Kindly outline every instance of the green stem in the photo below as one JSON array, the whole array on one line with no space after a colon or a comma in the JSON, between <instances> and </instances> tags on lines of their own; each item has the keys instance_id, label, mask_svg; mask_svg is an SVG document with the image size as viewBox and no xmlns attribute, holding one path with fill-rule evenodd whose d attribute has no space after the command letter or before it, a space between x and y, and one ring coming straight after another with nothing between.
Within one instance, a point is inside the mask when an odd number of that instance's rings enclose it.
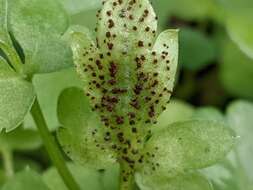
<instances>
[{"instance_id":1,"label":"green stem","mask_svg":"<svg viewBox=\"0 0 253 190\"><path fill-rule=\"evenodd\" d=\"M9 178L13 177L14 173L13 160L12 150L11 152L8 148L2 148L1 151L2 151L3 159L4 166L6 177Z\"/></svg>"},{"instance_id":2,"label":"green stem","mask_svg":"<svg viewBox=\"0 0 253 190\"><path fill-rule=\"evenodd\" d=\"M31 113L33 117L41 136L44 142L45 147L53 163L57 169L59 173L67 187L71 190L80 190L80 189L66 165L65 162L64 158L54 139L51 135L50 131L48 130L46 122L44 118L39 104L37 99L36 99L33 106L31 110Z\"/></svg>"},{"instance_id":3,"label":"green stem","mask_svg":"<svg viewBox=\"0 0 253 190\"><path fill-rule=\"evenodd\" d=\"M134 174L134 170L130 167L129 168L129 164L124 161L123 160L120 164L120 185L119 190L133 190L135 186Z\"/></svg>"}]
</instances>

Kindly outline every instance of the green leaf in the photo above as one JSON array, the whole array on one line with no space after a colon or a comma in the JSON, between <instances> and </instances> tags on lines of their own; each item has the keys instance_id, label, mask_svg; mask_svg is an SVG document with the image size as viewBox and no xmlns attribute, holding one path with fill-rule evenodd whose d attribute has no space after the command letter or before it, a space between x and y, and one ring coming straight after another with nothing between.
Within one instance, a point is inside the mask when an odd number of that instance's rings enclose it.
<instances>
[{"instance_id":1,"label":"green leaf","mask_svg":"<svg viewBox=\"0 0 253 190\"><path fill-rule=\"evenodd\" d=\"M191 70L197 70L201 69L214 61L217 56L217 51L216 51L214 42L209 38L199 31L187 28L183 28L180 33L180 55L180 64L184 67Z\"/></svg>"},{"instance_id":2,"label":"green leaf","mask_svg":"<svg viewBox=\"0 0 253 190\"><path fill-rule=\"evenodd\" d=\"M22 73L23 71L22 64L21 66L21 61L17 54L15 49L12 43L12 41L9 34L8 27L8 1L6 0L0 0L0 50L2 50L4 54L4 56L8 57L9 60L12 65L16 71ZM1 53L2 55L2 52Z\"/></svg>"},{"instance_id":3,"label":"green leaf","mask_svg":"<svg viewBox=\"0 0 253 190\"><path fill-rule=\"evenodd\" d=\"M253 59L253 36L252 38L253 27L251 24L253 17L252 11L250 10L249 12L245 11L240 12L236 14L237 13L234 13L228 16L226 25L227 29L228 32L231 38L247 56Z\"/></svg>"},{"instance_id":4,"label":"green leaf","mask_svg":"<svg viewBox=\"0 0 253 190\"><path fill-rule=\"evenodd\" d=\"M252 136L253 130L252 126L253 120L252 114L253 116L253 103L241 100L234 102L230 104L227 110L227 117L228 121L233 129L240 138L237 140L239 141L236 147L236 150L243 168L246 172L246 177L247 175L252 182L253 182L253 172L252 160L249 158L252 158L253 154L252 149L253 151Z\"/></svg>"},{"instance_id":5,"label":"green leaf","mask_svg":"<svg viewBox=\"0 0 253 190\"><path fill-rule=\"evenodd\" d=\"M42 143L39 135L36 131L24 129L21 127L18 128L8 133L2 132L0 132L0 145L1 147L5 147L11 150L20 150L18 151L32 150L37 148L41 146Z\"/></svg>"},{"instance_id":6,"label":"green leaf","mask_svg":"<svg viewBox=\"0 0 253 190\"><path fill-rule=\"evenodd\" d=\"M219 18L222 13L222 10L218 8L216 2L211 0L201 0L203 1L195 0L176 0L178 1L170 0L151 0L158 15L160 23L163 27L168 25L167 24L168 20L170 16L176 16L183 19L188 20L203 20L210 17L217 17Z\"/></svg>"},{"instance_id":7,"label":"green leaf","mask_svg":"<svg viewBox=\"0 0 253 190\"><path fill-rule=\"evenodd\" d=\"M224 158L228 152L232 149L234 142L234 135L228 127L221 123L209 121L186 121L172 124L165 129L157 132L149 139L144 149L147 155L145 159L146 164L140 170L143 175L161 175L169 177L172 177L185 170L204 168L213 164L214 164Z\"/></svg>"},{"instance_id":8,"label":"green leaf","mask_svg":"<svg viewBox=\"0 0 253 190\"><path fill-rule=\"evenodd\" d=\"M7 0L1 0L0 3L0 47L3 48L3 45L9 45L10 43L10 38L8 33L7 24L7 14L8 10L7 12L8 7Z\"/></svg>"},{"instance_id":9,"label":"green leaf","mask_svg":"<svg viewBox=\"0 0 253 190\"><path fill-rule=\"evenodd\" d=\"M226 122L225 119L224 115L221 112L221 111L214 107L201 107L197 109L196 110L192 116L192 119L201 120L207 120L211 121L224 122L224 123Z\"/></svg>"},{"instance_id":10,"label":"green leaf","mask_svg":"<svg viewBox=\"0 0 253 190\"><path fill-rule=\"evenodd\" d=\"M32 84L24 80L15 73L1 57L0 60L0 131L4 128L8 132L14 129L23 122L25 116L30 109L33 103L35 96L34 90Z\"/></svg>"},{"instance_id":11,"label":"green leaf","mask_svg":"<svg viewBox=\"0 0 253 190\"><path fill-rule=\"evenodd\" d=\"M74 87L72 86L81 87L81 82L73 68L68 69L57 72L44 74L38 74L34 76L33 80L33 84L36 91L38 100L42 108L43 115L45 116L47 123L49 127L52 131L56 129L60 126L60 124L57 117L57 104L58 98L61 92L62 92L65 88ZM35 124L31 115L29 114L25 119L24 127L27 128L31 128L36 129Z\"/></svg>"},{"instance_id":12,"label":"green leaf","mask_svg":"<svg viewBox=\"0 0 253 190\"><path fill-rule=\"evenodd\" d=\"M190 119L194 112L194 107L187 103L179 100L172 100L167 106L165 111L158 117L157 124L154 125L154 128L157 128L158 130L166 128L168 125L176 122L183 121Z\"/></svg>"},{"instance_id":13,"label":"green leaf","mask_svg":"<svg viewBox=\"0 0 253 190\"><path fill-rule=\"evenodd\" d=\"M91 0L93 1L87 0L59 0L59 1L65 8L70 15L76 14L83 11L87 11L93 9L97 9L95 8L101 7L102 4L102 0Z\"/></svg>"},{"instance_id":14,"label":"green leaf","mask_svg":"<svg viewBox=\"0 0 253 190\"><path fill-rule=\"evenodd\" d=\"M152 176L143 176L137 173L136 176L136 181L141 190L152 190L156 189L163 190L213 190L212 186L211 185L207 179L203 176L197 173L192 173L180 175L176 177L172 178L164 178L160 176L156 176L155 178Z\"/></svg>"},{"instance_id":15,"label":"green leaf","mask_svg":"<svg viewBox=\"0 0 253 190\"><path fill-rule=\"evenodd\" d=\"M102 178L102 182L103 190L118 190L119 184L119 180L115 180L115 179L119 179L120 175L120 168L119 164L115 164L110 167L109 167L103 171L100 171L100 175Z\"/></svg>"},{"instance_id":16,"label":"green leaf","mask_svg":"<svg viewBox=\"0 0 253 190\"><path fill-rule=\"evenodd\" d=\"M65 68L72 64L71 51L66 42L61 39L61 35L65 32L68 26L68 18L64 10L56 0L10 0L10 28L13 35L17 41L23 49L25 55L26 67L26 72L30 73L41 72L51 72L56 71L60 69Z\"/></svg>"},{"instance_id":17,"label":"green leaf","mask_svg":"<svg viewBox=\"0 0 253 190\"><path fill-rule=\"evenodd\" d=\"M71 20L70 21L72 25L81 25L86 27L89 28L89 29L94 31L95 28L97 23L97 16L96 18L97 9L92 10L84 11L77 14L71 16Z\"/></svg>"},{"instance_id":18,"label":"green leaf","mask_svg":"<svg viewBox=\"0 0 253 190\"><path fill-rule=\"evenodd\" d=\"M104 169L108 165L115 162L115 154L108 148L111 146L110 143L106 144L104 140L108 135L104 132L98 119L91 110L87 99L84 95L83 91L76 88L71 88L64 90L59 98L58 107L58 115L59 119L63 126L63 127L58 130L58 138L61 145L66 154L70 155L70 158L82 165L92 168L100 169Z\"/></svg>"},{"instance_id":19,"label":"green leaf","mask_svg":"<svg viewBox=\"0 0 253 190\"><path fill-rule=\"evenodd\" d=\"M6 182L2 188L2 190L35 190L33 189L40 190L50 190L45 184L40 176L35 172L30 170L26 170L16 174L14 178L12 178Z\"/></svg>"},{"instance_id":20,"label":"green leaf","mask_svg":"<svg viewBox=\"0 0 253 190\"><path fill-rule=\"evenodd\" d=\"M220 72L220 73L223 85L230 94L239 97L248 98L253 99L253 87L252 89L253 80L252 75L253 77L253 63L251 59L250 59L241 52L233 43L229 42L226 41L225 46L224 44L223 61L221 65Z\"/></svg>"},{"instance_id":21,"label":"green leaf","mask_svg":"<svg viewBox=\"0 0 253 190\"><path fill-rule=\"evenodd\" d=\"M68 166L75 179L76 179L81 189L84 190L88 188L90 190L101 190L102 188L102 183L100 175L98 171L86 168L83 168L82 166L69 163ZM62 179L59 175L55 167L51 167L43 173L43 179L44 181L48 186L51 190L68 190L68 189L65 185Z\"/></svg>"}]
</instances>

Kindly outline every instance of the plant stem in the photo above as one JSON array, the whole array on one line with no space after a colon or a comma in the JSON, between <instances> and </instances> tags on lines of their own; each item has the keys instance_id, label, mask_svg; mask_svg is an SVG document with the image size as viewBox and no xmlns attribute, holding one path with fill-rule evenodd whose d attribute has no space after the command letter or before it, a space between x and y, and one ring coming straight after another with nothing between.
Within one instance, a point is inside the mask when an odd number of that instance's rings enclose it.
<instances>
[{"instance_id":1,"label":"plant stem","mask_svg":"<svg viewBox=\"0 0 253 190\"><path fill-rule=\"evenodd\" d=\"M13 156L11 151L7 148L2 148L1 151L3 156L3 160L5 172L7 178L11 178L14 174L13 161Z\"/></svg>"},{"instance_id":2,"label":"plant stem","mask_svg":"<svg viewBox=\"0 0 253 190\"><path fill-rule=\"evenodd\" d=\"M65 162L64 158L55 140L51 135L50 131L49 131L45 120L43 115L39 104L37 99L36 99L31 110L31 113L37 126L37 127L42 138L46 149L53 163L57 169L65 184L70 190L80 190L80 188L74 179L72 175L66 165Z\"/></svg>"},{"instance_id":3,"label":"plant stem","mask_svg":"<svg viewBox=\"0 0 253 190\"><path fill-rule=\"evenodd\" d=\"M131 168L130 168L129 164L124 161L123 160L120 164L120 185L119 189L122 190L133 190L135 186L134 175L134 170Z\"/></svg>"}]
</instances>

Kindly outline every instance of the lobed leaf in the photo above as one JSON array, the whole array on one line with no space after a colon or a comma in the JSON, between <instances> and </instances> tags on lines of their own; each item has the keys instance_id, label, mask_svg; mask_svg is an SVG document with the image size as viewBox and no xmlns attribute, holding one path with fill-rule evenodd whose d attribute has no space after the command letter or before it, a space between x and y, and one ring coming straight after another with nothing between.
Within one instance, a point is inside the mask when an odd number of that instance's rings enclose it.
<instances>
[{"instance_id":1,"label":"lobed leaf","mask_svg":"<svg viewBox=\"0 0 253 190\"><path fill-rule=\"evenodd\" d=\"M172 124L165 129L153 134L147 143L144 149L145 160L146 164L140 168L140 172L144 175L163 175L168 177L172 177L186 170L205 168L223 159L233 146L234 142L234 135L228 127L221 123L209 121L186 121Z\"/></svg>"},{"instance_id":2,"label":"lobed leaf","mask_svg":"<svg viewBox=\"0 0 253 190\"><path fill-rule=\"evenodd\" d=\"M56 71L60 69L65 68L72 64L71 51L66 42L61 39L61 35L65 32L68 26L68 19L67 15L64 10L56 0L10 0L10 13L9 20L11 32L12 32L14 37L20 45L24 52L25 56L26 65L26 69L28 73L42 72L51 72Z\"/></svg>"},{"instance_id":3,"label":"lobed leaf","mask_svg":"<svg viewBox=\"0 0 253 190\"><path fill-rule=\"evenodd\" d=\"M105 133L101 127L101 125L95 115L92 113L87 100L84 95L83 91L76 88L71 88L64 90L59 98L58 109L58 116L60 121L64 126L58 130L58 138L61 145L66 153L75 161L90 168L103 169L108 165L115 162L115 156L113 152L109 149L110 145L105 143L104 138L110 138L110 134Z\"/></svg>"},{"instance_id":4,"label":"lobed leaf","mask_svg":"<svg viewBox=\"0 0 253 190\"><path fill-rule=\"evenodd\" d=\"M164 178L164 176L159 176L159 175L155 177L153 176L143 175L143 176L137 173L136 176L136 181L141 190L152 190L156 189L163 190L213 190L213 189L209 181L203 176L198 173L192 173L184 174L177 176L173 178Z\"/></svg>"},{"instance_id":5,"label":"lobed leaf","mask_svg":"<svg viewBox=\"0 0 253 190\"><path fill-rule=\"evenodd\" d=\"M0 58L0 131L4 128L8 132L14 129L20 125L23 121L25 116L29 111L33 103L35 96L34 90L32 84L24 80L20 77L8 66L7 62Z\"/></svg>"}]
</instances>

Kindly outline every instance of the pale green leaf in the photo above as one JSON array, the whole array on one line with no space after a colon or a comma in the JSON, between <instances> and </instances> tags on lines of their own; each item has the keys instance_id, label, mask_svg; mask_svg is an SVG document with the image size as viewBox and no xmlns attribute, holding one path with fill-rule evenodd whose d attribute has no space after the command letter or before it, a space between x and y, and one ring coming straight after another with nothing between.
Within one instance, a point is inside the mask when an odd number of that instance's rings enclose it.
<instances>
[{"instance_id":1,"label":"pale green leaf","mask_svg":"<svg viewBox=\"0 0 253 190\"><path fill-rule=\"evenodd\" d=\"M238 97L249 98L253 99L253 90L252 86L253 82L253 61L250 59L238 49L236 45L229 41L225 41L227 42L224 45L224 49L221 67L220 72L222 82L226 90L231 94Z\"/></svg>"},{"instance_id":2,"label":"pale green leaf","mask_svg":"<svg viewBox=\"0 0 253 190\"><path fill-rule=\"evenodd\" d=\"M229 123L233 129L239 137L237 147L236 145L236 150L243 168L246 172L246 177L247 175L252 182L253 182L253 170L252 161L251 159L253 155L253 147L252 140L253 126L252 128L253 120L253 103L251 102L244 101L240 100L242 101L236 101L234 102L228 107L227 112L227 118Z\"/></svg>"},{"instance_id":3,"label":"pale green leaf","mask_svg":"<svg viewBox=\"0 0 253 190\"><path fill-rule=\"evenodd\" d=\"M192 119L201 120L205 120L221 122L226 122L225 119L225 118L221 111L214 107L201 107L197 109L196 110L192 116Z\"/></svg>"},{"instance_id":4,"label":"pale green leaf","mask_svg":"<svg viewBox=\"0 0 253 190\"><path fill-rule=\"evenodd\" d=\"M194 107L191 105L185 102L178 100L172 100L167 106L165 111L158 117L158 120L156 125L154 125L154 128L156 128L159 130L165 128L170 124L177 122L189 120L192 116L194 112Z\"/></svg>"},{"instance_id":5,"label":"pale green leaf","mask_svg":"<svg viewBox=\"0 0 253 190\"><path fill-rule=\"evenodd\" d=\"M213 189L209 181L203 176L197 173L195 173L183 174L173 178L165 178L162 176L151 176L145 175L143 176L137 173L136 176L136 181L141 190L153 190L157 189L162 190L213 190Z\"/></svg>"},{"instance_id":6,"label":"pale green leaf","mask_svg":"<svg viewBox=\"0 0 253 190\"><path fill-rule=\"evenodd\" d=\"M40 136L36 131L26 129L26 130L21 127L18 128L8 133L3 132L5 131L0 132L0 145L1 147L5 147L11 150L20 150L18 151L32 150L38 148L42 144Z\"/></svg>"},{"instance_id":7,"label":"pale green leaf","mask_svg":"<svg viewBox=\"0 0 253 190\"><path fill-rule=\"evenodd\" d=\"M33 84L36 91L38 100L42 108L43 115L44 115L50 130L54 130L60 126L60 124L57 117L57 104L58 98L61 92L66 88L73 87L73 86L80 87L82 87L81 82L73 68L68 69L57 72L44 74L38 74L34 76L33 80ZM33 120L31 115L29 114L25 119L24 127L27 128L36 128L36 126Z\"/></svg>"},{"instance_id":8,"label":"pale green leaf","mask_svg":"<svg viewBox=\"0 0 253 190\"><path fill-rule=\"evenodd\" d=\"M10 23L10 28L15 38L20 45L23 50L25 55L26 67L27 72L31 73L38 72L49 72L56 71L60 69L65 68L72 64L71 55L71 51L67 44L61 39L61 35L65 32L68 26L68 18L64 10L56 0L10 0L10 17L9 15Z\"/></svg>"},{"instance_id":9,"label":"pale green leaf","mask_svg":"<svg viewBox=\"0 0 253 190\"><path fill-rule=\"evenodd\" d=\"M98 171L82 167L82 166L69 163L68 167L82 190L84 190L88 188L90 190L102 190L102 180L100 175ZM68 190L62 179L59 175L55 167L51 167L43 173L43 179L44 181L51 190Z\"/></svg>"},{"instance_id":10,"label":"pale green leaf","mask_svg":"<svg viewBox=\"0 0 253 190\"><path fill-rule=\"evenodd\" d=\"M223 159L232 148L234 143L234 135L228 127L221 123L209 121L192 121L181 122L172 124L165 129L154 133L148 141L144 149L146 153L146 164L144 164L140 170L143 175L155 175L157 174L167 176L167 177L174 176L185 170L204 168L213 164Z\"/></svg>"},{"instance_id":11,"label":"pale green leaf","mask_svg":"<svg viewBox=\"0 0 253 190\"><path fill-rule=\"evenodd\" d=\"M18 173L12 178L7 181L2 188L2 190L35 190L33 189L40 190L50 190L45 184L42 179L40 175L35 172L30 170L26 170L19 173Z\"/></svg>"},{"instance_id":12,"label":"pale green leaf","mask_svg":"<svg viewBox=\"0 0 253 190\"><path fill-rule=\"evenodd\" d=\"M104 131L100 123L98 118L92 112L87 99L84 95L83 91L76 88L70 88L63 91L59 99L58 108L58 113L59 119L63 126L63 127L58 130L58 138L61 145L66 154L70 155L70 158L82 165L92 168L103 169L108 165L115 162L115 155L109 147L111 147L110 143L106 143L104 138L108 138L111 136Z\"/></svg>"},{"instance_id":13,"label":"pale green leaf","mask_svg":"<svg viewBox=\"0 0 253 190\"><path fill-rule=\"evenodd\" d=\"M12 130L16 128L16 127L23 122L25 116L30 109L33 103L35 97L34 90L32 84L24 80L15 73L12 69L7 66L8 65L1 57L0 60L0 114L0 131L5 128L7 132Z\"/></svg>"},{"instance_id":14,"label":"pale green leaf","mask_svg":"<svg viewBox=\"0 0 253 190\"><path fill-rule=\"evenodd\" d=\"M87 11L90 10L95 9L102 6L102 0L70 0L59 0L59 1L65 8L70 15L76 14L83 11Z\"/></svg>"}]
</instances>

